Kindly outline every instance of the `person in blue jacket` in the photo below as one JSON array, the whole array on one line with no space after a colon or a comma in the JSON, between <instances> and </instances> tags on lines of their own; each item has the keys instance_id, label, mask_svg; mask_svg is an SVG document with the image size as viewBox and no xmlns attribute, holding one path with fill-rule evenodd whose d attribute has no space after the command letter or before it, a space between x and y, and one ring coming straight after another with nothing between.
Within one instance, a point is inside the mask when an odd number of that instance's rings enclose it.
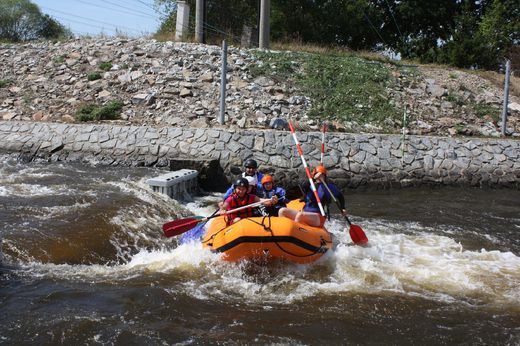
<instances>
[{"instance_id":1,"label":"person in blue jacket","mask_svg":"<svg viewBox=\"0 0 520 346\"><path fill-rule=\"evenodd\" d=\"M255 182L256 186L252 189L256 192L252 192L254 193L261 191L262 188L261 181L264 175L258 171L258 163L254 159L248 158L244 163L245 170L241 176L245 178L249 176L255 178ZM223 196L223 200L225 200L232 194L235 186L231 185Z\"/></svg>"},{"instance_id":2,"label":"person in blue jacket","mask_svg":"<svg viewBox=\"0 0 520 346\"><path fill-rule=\"evenodd\" d=\"M302 223L315 227L323 227L326 220L326 216L322 216L317 201L308 181L302 188L303 192L303 197L305 201L305 206L301 212L287 208L280 209L279 216L287 217L296 221ZM332 199L327 189L324 185L325 182L338 201L343 215L347 214L345 207L345 200L340 190L332 183L326 181L327 170L324 166L320 165L313 170L312 174L316 187L317 192L323 207L328 211L328 205L331 203Z\"/></svg>"},{"instance_id":3,"label":"person in blue jacket","mask_svg":"<svg viewBox=\"0 0 520 346\"><path fill-rule=\"evenodd\" d=\"M270 216L278 216L279 210L287 205L289 201L286 197L286 191L281 187L275 186L273 177L270 175L264 175L261 181L262 187L259 197L267 199L277 195L278 201L275 205L271 206L265 208L266 213Z\"/></svg>"}]
</instances>

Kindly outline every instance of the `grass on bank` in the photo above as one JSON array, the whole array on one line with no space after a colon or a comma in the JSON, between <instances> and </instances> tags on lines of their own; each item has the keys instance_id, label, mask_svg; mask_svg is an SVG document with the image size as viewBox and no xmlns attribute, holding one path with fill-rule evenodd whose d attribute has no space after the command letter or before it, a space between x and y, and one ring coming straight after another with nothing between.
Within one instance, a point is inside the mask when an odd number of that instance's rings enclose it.
<instances>
[{"instance_id":1,"label":"grass on bank","mask_svg":"<svg viewBox=\"0 0 520 346\"><path fill-rule=\"evenodd\" d=\"M478 70L473 72L481 77L486 79L498 88L500 89L504 89L505 79L505 75L492 71L482 71ZM510 95L513 95L520 98L520 77L512 75L510 77Z\"/></svg>"},{"instance_id":2,"label":"grass on bank","mask_svg":"<svg viewBox=\"0 0 520 346\"><path fill-rule=\"evenodd\" d=\"M77 120L83 122L91 121L108 120L115 120L120 118L120 114L122 110L123 106L123 102L119 100L112 100L105 105L87 104L83 105L78 111L76 115Z\"/></svg>"},{"instance_id":3,"label":"grass on bank","mask_svg":"<svg viewBox=\"0 0 520 346\"><path fill-rule=\"evenodd\" d=\"M361 125L368 123L381 128L387 132L392 132L401 126L402 109L398 109L389 95L388 90L393 87L393 79L389 68L378 61L370 61L360 57L353 56L348 52L333 51L325 52L276 52L254 51L259 62L252 69L253 77L266 76L278 82L291 83L304 94L311 98L312 106L308 114L311 118L355 123ZM399 72L413 74L413 70L402 68Z\"/></svg>"},{"instance_id":4,"label":"grass on bank","mask_svg":"<svg viewBox=\"0 0 520 346\"><path fill-rule=\"evenodd\" d=\"M12 83L12 81L8 79L0 79L0 88L4 88L8 86Z\"/></svg>"}]
</instances>

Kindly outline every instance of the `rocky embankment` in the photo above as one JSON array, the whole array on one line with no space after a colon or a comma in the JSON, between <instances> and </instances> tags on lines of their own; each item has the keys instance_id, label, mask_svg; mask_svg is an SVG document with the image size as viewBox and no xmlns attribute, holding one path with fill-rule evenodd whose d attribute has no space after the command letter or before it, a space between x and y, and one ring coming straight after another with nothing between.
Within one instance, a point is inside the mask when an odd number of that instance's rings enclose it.
<instances>
[{"instance_id":1,"label":"rocky embankment","mask_svg":"<svg viewBox=\"0 0 520 346\"><path fill-rule=\"evenodd\" d=\"M260 62L247 50L230 48L228 58L226 110L226 125L218 124L220 88L221 47L185 43L159 42L148 39L83 39L54 43L50 42L0 46L0 119L24 121L76 122L76 114L81 106L90 103L103 104L113 100L120 100L125 104L118 124L200 128L221 127L234 129L269 128L282 128L287 117L295 119L302 129L316 130L319 126L317 121L306 116L313 102L298 90L291 81L280 83L265 77L253 78L249 67ZM418 67L419 74L413 76L403 75L393 66L389 65L396 83L388 90L389 97L399 109L407 109L409 120L408 133L449 136L465 135L486 136L499 136L500 126L497 116L502 106L502 90L486 80L468 72L429 67ZM520 99L511 95L507 131L513 136L520 136ZM343 132L378 132L377 126L349 126L334 122L333 130ZM484 112L476 112L472 105L478 105Z\"/></svg>"}]
</instances>

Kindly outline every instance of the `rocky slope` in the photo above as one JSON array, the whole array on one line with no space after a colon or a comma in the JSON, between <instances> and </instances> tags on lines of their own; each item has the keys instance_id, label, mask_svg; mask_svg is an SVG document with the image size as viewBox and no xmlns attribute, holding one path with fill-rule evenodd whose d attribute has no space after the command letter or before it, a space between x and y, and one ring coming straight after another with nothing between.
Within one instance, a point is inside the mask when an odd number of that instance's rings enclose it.
<instances>
[{"instance_id":1,"label":"rocky slope","mask_svg":"<svg viewBox=\"0 0 520 346\"><path fill-rule=\"evenodd\" d=\"M76 113L81 106L88 103L102 104L116 99L123 100L124 106L119 123L160 126L254 128L284 127L287 116L296 119L302 129L318 129L318 123L306 115L311 106L311 100L296 89L290 81L279 83L265 77L253 78L248 67L258 62L248 50L229 48L227 79L226 122L223 126L218 123L220 88L220 47L185 43L159 42L148 39L83 39L54 43L34 43L22 45L0 45L0 119L64 122L74 122ZM401 74L394 66L393 73L397 87L388 90L391 99L399 109L407 109L408 123L407 132L417 134L499 136L499 118L502 105L502 91L486 80L468 72L429 67L419 67L419 75L412 78ZM508 131L512 136L520 136L520 99L510 95ZM333 123L332 128L337 131L378 132L378 126Z\"/></svg>"}]
</instances>

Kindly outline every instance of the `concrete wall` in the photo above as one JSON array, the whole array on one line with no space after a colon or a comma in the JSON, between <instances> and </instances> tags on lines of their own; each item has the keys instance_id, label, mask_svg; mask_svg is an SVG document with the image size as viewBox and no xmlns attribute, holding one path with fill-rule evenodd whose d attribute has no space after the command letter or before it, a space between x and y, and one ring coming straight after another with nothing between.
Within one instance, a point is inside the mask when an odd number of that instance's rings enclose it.
<instances>
[{"instance_id":1,"label":"concrete wall","mask_svg":"<svg viewBox=\"0 0 520 346\"><path fill-rule=\"evenodd\" d=\"M218 160L224 172L213 185L226 185L242 170L242 163L246 158L253 157L260 163L262 171L275 174L277 180L287 186L294 185L298 178L304 176L301 162L289 132L253 130L233 132L223 129L181 128L164 127L160 128L129 126L0 121L0 151L14 155L25 160L43 159L53 161L78 161L108 165L141 166L168 166L170 159L207 160ZM514 140L407 136L404 149L399 135L327 133L325 163L329 170L329 176L342 187L355 187L367 185L387 186L404 186L429 184L520 187L520 141ZM316 132L297 134L307 161L312 167L320 161L321 134Z\"/></svg>"}]
</instances>

